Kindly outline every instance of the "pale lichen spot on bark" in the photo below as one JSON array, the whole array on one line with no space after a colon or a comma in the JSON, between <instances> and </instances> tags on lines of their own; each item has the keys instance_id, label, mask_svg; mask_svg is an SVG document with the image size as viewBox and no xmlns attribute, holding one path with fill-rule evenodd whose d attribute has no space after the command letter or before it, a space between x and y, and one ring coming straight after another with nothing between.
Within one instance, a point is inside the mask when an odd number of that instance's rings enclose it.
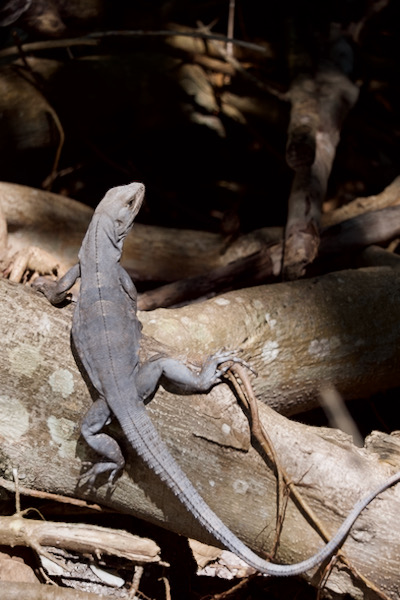
<instances>
[{"instance_id":1,"label":"pale lichen spot on bark","mask_svg":"<svg viewBox=\"0 0 400 600\"><path fill-rule=\"evenodd\" d=\"M325 338L315 339L310 342L308 349L308 353L313 356L316 356L320 358L323 358L329 355L332 351L340 346L340 339L336 336L329 338Z\"/></svg>"},{"instance_id":2,"label":"pale lichen spot on bark","mask_svg":"<svg viewBox=\"0 0 400 600\"><path fill-rule=\"evenodd\" d=\"M186 333L189 334L192 339L199 341L206 344L210 341L210 327L209 320L208 316L204 315L202 317L196 320L185 316L181 317L180 320L181 324L185 327ZM181 335L170 332L168 341L165 337L167 343L171 344L171 339L176 340L177 344L182 339ZM162 341L159 335L158 338ZM165 332L163 330L163 335Z\"/></svg>"},{"instance_id":3,"label":"pale lichen spot on bark","mask_svg":"<svg viewBox=\"0 0 400 600\"><path fill-rule=\"evenodd\" d=\"M227 423L223 423L221 427L221 429L222 433L226 435L230 435L231 431L231 426Z\"/></svg>"},{"instance_id":4,"label":"pale lichen spot on bark","mask_svg":"<svg viewBox=\"0 0 400 600\"><path fill-rule=\"evenodd\" d=\"M308 354L323 357L329 355L330 349L329 344L329 340L326 338L319 339L315 339L310 342L308 349Z\"/></svg>"},{"instance_id":5,"label":"pale lichen spot on bark","mask_svg":"<svg viewBox=\"0 0 400 600\"><path fill-rule=\"evenodd\" d=\"M247 492L249 488L249 486L248 482L241 480L238 479L233 482L233 488L235 492L241 495L245 495Z\"/></svg>"},{"instance_id":6,"label":"pale lichen spot on bark","mask_svg":"<svg viewBox=\"0 0 400 600\"><path fill-rule=\"evenodd\" d=\"M263 306L263 304L260 300L256 299L253 299L251 303L255 310L262 310Z\"/></svg>"},{"instance_id":7,"label":"pale lichen spot on bark","mask_svg":"<svg viewBox=\"0 0 400 600\"><path fill-rule=\"evenodd\" d=\"M13 373L18 376L25 375L30 377L41 363L40 349L36 347L33 347L27 344L19 344L19 346L8 351L8 354L10 362L10 368Z\"/></svg>"},{"instance_id":8,"label":"pale lichen spot on bark","mask_svg":"<svg viewBox=\"0 0 400 600\"><path fill-rule=\"evenodd\" d=\"M36 328L39 333L43 335L47 335L50 332L51 328L51 322L47 314L45 312L40 318L39 320Z\"/></svg>"},{"instance_id":9,"label":"pale lichen spot on bark","mask_svg":"<svg viewBox=\"0 0 400 600\"><path fill-rule=\"evenodd\" d=\"M20 438L29 430L29 412L25 407L18 399L8 396L4 396L0 396L0 437L2 437L9 443L19 442Z\"/></svg>"},{"instance_id":10,"label":"pale lichen spot on bark","mask_svg":"<svg viewBox=\"0 0 400 600\"><path fill-rule=\"evenodd\" d=\"M74 389L74 382L72 373L68 370L64 369L58 369L52 373L49 378L49 383L53 391L53 392L61 394L64 399L73 393Z\"/></svg>"},{"instance_id":11,"label":"pale lichen spot on bark","mask_svg":"<svg viewBox=\"0 0 400 600\"><path fill-rule=\"evenodd\" d=\"M73 457L75 453L76 439L74 438L75 424L73 421L63 418L57 418L52 415L47 418L47 424L52 440L58 447L59 455L64 458L69 458Z\"/></svg>"},{"instance_id":12,"label":"pale lichen spot on bark","mask_svg":"<svg viewBox=\"0 0 400 600\"><path fill-rule=\"evenodd\" d=\"M277 322L275 318L274 320L269 313L266 313L265 316L265 320L266 322L269 326L272 331L274 329Z\"/></svg>"},{"instance_id":13,"label":"pale lichen spot on bark","mask_svg":"<svg viewBox=\"0 0 400 600\"><path fill-rule=\"evenodd\" d=\"M145 314L142 320L144 327L148 327L145 335L153 336L161 343L168 345L170 345L172 339L179 347L179 343L182 339L182 325L188 325L192 323L192 320L186 317L176 319L169 316L160 316L157 320L147 321Z\"/></svg>"},{"instance_id":14,"label":"pale lichen spot on bark","mask_svg":"<svg viewBox=\"0 0 400 600\"><path fill-rule=\"evenodd\" d=\"M198 317L199 322L206 323L204 324L208 324L210 323L210 319L207 313L204 312L199 314Z\"/></svg>"},{"instance_id":15,"label":"pale lichen spot on bark","mask_svg":"<svg viewBox=\"0 0 400 600\"><path fill-rule=\"evenodd\" d=\"M230 300L226 298L222 297L219 297L215 299L214 302L220 306L226 306L230 304Z\"/></svg>"},{"instance_id":16,"label":"pale lichen spot on bark","mask_svg":"<svg viewBox=\"0 0 400 600\"><path fill-rule=\"evenodd\" d=\"M261 353L261 356L264 362L264 363L268 364L274 361L278 356L280 351L278 341L270 340L264 343Z\"/></svg>"}]
</instances>

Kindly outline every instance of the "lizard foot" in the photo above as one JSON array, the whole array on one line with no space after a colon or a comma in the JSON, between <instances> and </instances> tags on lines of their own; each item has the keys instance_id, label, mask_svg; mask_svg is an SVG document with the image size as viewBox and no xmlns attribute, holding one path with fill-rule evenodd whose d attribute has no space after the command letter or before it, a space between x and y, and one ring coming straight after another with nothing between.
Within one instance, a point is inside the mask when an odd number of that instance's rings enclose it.
<instances>
[{"instance_id":1,"label":"lizard foot","mask_svg":"<svg viewBox=\"0 0 400 600\"><path fill-rule=\"evenodd\" d=\"M197 378L196 391L206 391L216 384L220 383L224 374L229 370L233 363L241 364L251 369L249 364L237 355L242 350L236 350L234 351L223 348L212 355L206 360L202 369Z\"/></svg>"},{"instance_id":2,"label":"lizard foot","mask_svg":"<svg viewBox=\"0 0 400 600\"><path fill-rule=\"evenodd\" d=\"M255 376L257 373L251 365L246 361L238 356L236 355L243 351L242 349L230 351L223 348L219 351L212 355L209 360L213 361L216 360L218 367L215 372L215 382L221 381L221 377L230 369L233 363L239 364L245 367L251 371Z\"/></svg>"},{"instance_id":3,"label":"lizard foot","mask_svg":"<svg viewBox=\"0 0 400 600\"><path fill-rule=\"evenodd\" d=\"M96 488L95 484L98 477L103 474L109 472L106 483L109 488L113 488L118 475L124 466L117 465L113 462L99 462L94 464L90 462L83 462L81 465L91 467L79 476L78 487L84 487L91 491L92 491Z\"/></svg>"},{"instance_id":4,"label":"lizard foot","mask_svg":"<svg viewBox=\"0 0 400 600\"><path fill-rule=\"evenodd\" d=\"M57 281L52 280L45 277L39 276L32 282L31 287L35 290L42 293L51 303L56 306L62 304L62 303L71 301L72 296L69 292L57 293Z\"/></svg>"}]
</instances>

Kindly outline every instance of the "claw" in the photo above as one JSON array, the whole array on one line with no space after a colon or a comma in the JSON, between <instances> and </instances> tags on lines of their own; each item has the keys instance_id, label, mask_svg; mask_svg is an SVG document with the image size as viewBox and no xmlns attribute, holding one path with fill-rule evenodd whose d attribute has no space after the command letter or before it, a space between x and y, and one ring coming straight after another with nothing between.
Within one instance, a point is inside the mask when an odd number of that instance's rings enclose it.
<instances>
[{"instance_id":1,"label":"claw","mask_svg":"<svg viewBox=\"0 0 400 600\"><path fill-rule=\"evenodd\" d=\"M244 351L242 349L234 350L229 351L224 348L214 354L210 359L218 359L218 368L216 371L216 377L218 378L224 375L229 369L231 365L229 364L222 367L220 366L224 363L236 363L242 365L248 369L257 377L257 373L253 367L248 362L241 358L236 355Z\"/></svg>"}]
</instances>

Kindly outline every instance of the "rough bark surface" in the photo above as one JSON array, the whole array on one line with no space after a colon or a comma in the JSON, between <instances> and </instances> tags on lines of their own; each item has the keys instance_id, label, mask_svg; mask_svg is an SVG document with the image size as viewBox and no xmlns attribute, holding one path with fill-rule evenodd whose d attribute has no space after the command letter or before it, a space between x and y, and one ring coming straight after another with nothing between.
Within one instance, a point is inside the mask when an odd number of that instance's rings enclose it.
<instances>
[{"instance_id":1,"label":"rough bark surface","mask_svg":"<svg viewBox=\"0 0 400 600\"><path fill-rule=\"evenodd\" d=\"M149 334L167 344L174 339L174 348L182 352L209 352L220 346L241 347L259 375L252 382L258 398L285 415L297 413L316 405L320 386L325 382L335 385L344 398L368 397L374 392L399 385L399 337L400 333L398 300L400 277L392 268L382 268L343 271L308 280L257 287L228 293L201 304L184 307L178 310L159 309L153 313L143 313L142 320Z\"/></svg>"},{"instance_id":2,"label":"rough bark surface","mask_svg":"<svg viewBox=\"0 0 400 600\"><path fill-rule=\"evenodd\" d=\"M12 467L17 467L25 485L62 494L84 496L165 526L178 532L201 540L212 541L153 474L141 465L122 441L129 465L111 494L107 494L104 485L90 495L77 487L82 460L93 457L79 437L79 422L92 401L72 357L69 345L70 309L58 310L26 288L0 281L1 310L0 325L4 350L1 356L2 388L0 419L1 467L9 478ZM212 507L233 530L258 552L268 551L274 532L276 488L274 475L250 444L248 424L228 386L222 383L205 396L178 397L160 388L149 407L155 423L176 459ZM316 429L290 421L260 404L261 416L284 466L322 521L333 534L356 500L387 477L399 463L397 437L380 436L378 452L372 439L367 450L354 448L346 436L332 430ZM257 357L258 334L278 327L280 321L272 310L268 291L260 289L231 294L188 310L160 311L144 316L144 332L158 338L163 342L174 340L175 351L195 362L225 337L226 345L243 345L251 330L254 336L247 343ZM359 519L344 547L346 554L360 571L394 599L400 594L400 580L397 565L399 531L397 517L400 506L399 490L393 488L381 496ZM289 502L278 559L283 562L297 561L313 553L321 544L319 537L305 521L295 506ZM376 598L376 592L368 591L361 595L364 586L344 569L334 570L326 585L331 597L341 597L346 593L355 598ZM291 335L303 338L303 346L309 348L304 327L309 319L290 321ZM255 360L261 383L274 363L264 360L271 355L264 347L264 357ZM349 344L343 343L339 344L319 344L319 359L330 364L326 352ZM275 286L281 290L280 304L289 307L289 296L284 293L286 286ZM378 270L373 289L390 277ZM301 282L309 292L318 287L319 281ZM311 321L316 325L320 312L310 306ZM348 285L343 303L348 307L352 300ZM283 348L278 346L275 358L284 355ZM321 574L310 574L315 585ZM331 275L332 288L341 288ZM347 354L344 361L356 364L357 357L352 361ZM394 289L387 294L394 304ZM266 300L271 308L266 320ZM286 347L287 362L293 353ZM360 341L357 352L361 355L363 346ZM386 452L381 448L387 438ZM390 460L383 463L385 453ZM232 328L232 318L238 326Z\"/></svg>"}]
</instances>

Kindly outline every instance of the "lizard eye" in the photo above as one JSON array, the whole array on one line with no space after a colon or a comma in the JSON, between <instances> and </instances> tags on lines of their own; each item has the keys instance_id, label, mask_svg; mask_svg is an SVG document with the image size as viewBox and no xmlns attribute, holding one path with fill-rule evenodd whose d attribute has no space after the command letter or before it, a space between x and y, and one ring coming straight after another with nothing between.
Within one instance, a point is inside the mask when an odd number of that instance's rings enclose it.
<instances>
[{"instance_id":1,"label":"lizard eye","mask_svg":"<svg viewBox=\"0 0 400 600\"><path fill-rule=\"evenodd\" d=\"M134 198L132 198L127 202L127 206L130 208L132 207L134 202Z\"/></svg>"}]
</instances>

